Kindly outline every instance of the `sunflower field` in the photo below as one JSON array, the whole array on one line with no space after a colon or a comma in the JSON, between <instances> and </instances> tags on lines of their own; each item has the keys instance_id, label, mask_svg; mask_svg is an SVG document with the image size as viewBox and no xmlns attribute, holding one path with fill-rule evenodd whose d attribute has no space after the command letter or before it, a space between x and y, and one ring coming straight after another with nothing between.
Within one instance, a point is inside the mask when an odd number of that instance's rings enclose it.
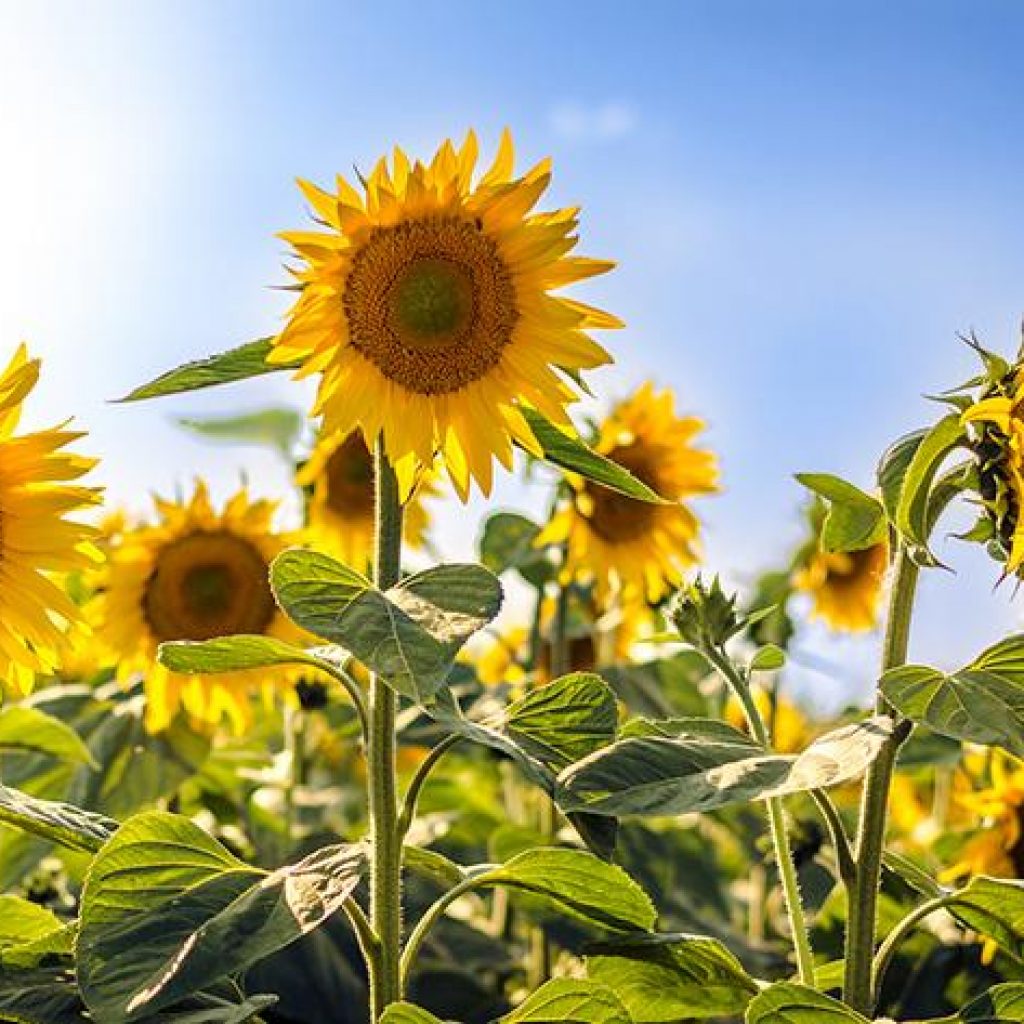
<instances>
[{"instance_id":1,"label":"sunflower field","mask_svg":"<svg viewBox=\"0 0 1024 1024\"><path fill-rule=\"evenodd\" d=\"M654 383L605 401L599 369L614 359L617 316L573 297L573 285L613 271L613 262L578 254L580 210L546 206L552 163L518 167L509 133L486 155L472 133L418 158L399 150L329 188L299 181L312 219L287 233L292 304L278 333L165 371L121 400L127 405L278 373L315 382L313 407L190 422L206 439L268 443L287 459L294 489L271 500L240 488L223 502L202 478L132 514L104 501L88 437L66 423L32 433L18 426L44 368L24 345L7 353L0 400L0 1020L24 1024L664 1024L693 1021L758 1024L864 1024L871 1021L1024 1022L1024 635L1007 636L952 673L907 660L920 577L943 570L935 539L948 508L970 509L976 524L959 540L988 549L994 582L1012 590L1024 571L1024 354L992 352L971 336L978 372L967 382L929 382L938 397L919 403L920 429L894 440L869 480L802 471L804 540L736 593L703 559L701 515L722 484L701 417ZM823 716L790 686L790 648L810 615L838 634L877 632L877 681L871 701ZM523 473L545 488L547 513L537 519L495 507L463 528L478 537L476 562L440 562L430 539L437 507L490 496L497 474ZM605 411L590 421L570 407L586 395Z\"/></svg>"}]
</instances>

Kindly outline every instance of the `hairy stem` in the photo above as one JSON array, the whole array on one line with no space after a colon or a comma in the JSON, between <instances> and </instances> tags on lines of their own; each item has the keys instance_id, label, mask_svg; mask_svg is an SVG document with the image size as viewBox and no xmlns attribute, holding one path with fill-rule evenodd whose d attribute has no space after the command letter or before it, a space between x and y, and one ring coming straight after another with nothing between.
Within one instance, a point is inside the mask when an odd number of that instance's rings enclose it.
<instances>
[{"instance_id":1,"label":"hairy stem","mask_svg":"<svg viewBox=\"0 0 1024 1024\"><path fill-rule=\"evenodd\" d=\"M897 721L891 735L868 770L863 787L856 851L856 877L848 900L844 982L843 991L845 1002L856 1011L870 1016L873 1006L872 966L890 787L898 751L909 733L909 722ZM881 668L882 673L906 663L911 619L919 571L903 546L899 544L894 555L894 564ZM892 714L880 692L876 700L878 714Z\"/></svg>"},{"instance_id":2,"label":"hairy stem","mask_svg":"<svg viewBox=\"0 0 1024 1024\"><path fill-rule=\"evenodd\" d=\"M396 696L383 679L374 675L370 681L368 753L370 838L372 849L370 889L370 921L379 945L379 958L376 965L371 965L371 1019L376 1022L389 1004L400 1000L402 991L399 969L402 935L401 900L401 843L397 830L398 806L396 779ZM375 446L376 522L374 582L382 591L396 584L400 577L402 510L395 473L384 451L382 438L378 438Z\"/></svg>"},{"instance_id":3,"label":"hairy stem","mask_svg":"<svg viewBox=\"0 0 1024 1024\"><path fill-rule=\"evenodd\" d=\"M765 800L771 836L790 926L800 982L810 987L814 987L814 965L807 924L801 897L797 874L786 824L784 806L781 797ZM770 739L764 719L757 707L749 686L723 651L712 647L704 653L726 680L741 704L752 736L762 746L769 747Z\"/></svg>"}]
</instances>

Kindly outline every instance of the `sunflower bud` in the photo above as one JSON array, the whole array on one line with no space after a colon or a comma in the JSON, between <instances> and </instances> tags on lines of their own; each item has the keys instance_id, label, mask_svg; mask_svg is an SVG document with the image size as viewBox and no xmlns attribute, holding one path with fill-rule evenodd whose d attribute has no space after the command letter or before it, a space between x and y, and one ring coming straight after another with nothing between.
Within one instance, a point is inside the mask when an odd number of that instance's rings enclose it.
<instances>
[{"instance_id":1,"label":"sunflower bud","mask_svg":"<svg viewBox=\"0 0 1024 1024\"><path fill-rule=\"evenodd\" d=\"M735 596L726 596L717 576L708 584L699 576L676 594L668 609L669 618L682 638L699 650L722 646L744 627L744 618L737 612Z\"/></svg>"}]
</instances>

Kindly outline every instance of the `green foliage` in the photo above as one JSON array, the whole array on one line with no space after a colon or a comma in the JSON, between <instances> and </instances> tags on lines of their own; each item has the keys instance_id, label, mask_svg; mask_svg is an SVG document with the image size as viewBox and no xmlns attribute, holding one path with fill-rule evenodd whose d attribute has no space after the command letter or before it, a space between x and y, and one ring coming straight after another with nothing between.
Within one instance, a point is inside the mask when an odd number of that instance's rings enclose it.
<instances>
[{"instance_id":1,"label":"green foliage","mask_svg":"<svg viewBox=\"0 0 1024 1024\"><path fill-rule=\"evenodd\" d=\"M843 727L820 738L799 756L770 754L747 740L714 734L683 733L671 738L660 736L624 739L603 749L567 769L559 776L560 802L564 808L613 815L679 815L837 785L857 777L872 762L890 733L889 719L877 718Z\"/></svg>"},{"instance_id":2,"label":"green foliage","mask_svg":"<svg viewBox=\"0 0 1024 1024\"><path fill-rule=\"evenodd\" d=\"M883 675L881 688L888 701L904 715L942 735L965 741L997 745L1018 756L1024 756L1024 635L1016 635L994 644L963 669L948 675L928 666L908 665L891 670Z\"/></svg>"},{"instance_id":3,"label":"green foliage","mask_svg":"<svg viewBox=\"0 0 1024 1024\"><path fill-rule=\"evenodd\" d=\"M501 1024L631 1024L634 1019L630 1016L616 992L610 987L583 979L560 978L549 981L525 999L516 1010L502 1018Z\"/></svg>"},{"instance_id":4,"label":"green foliage","mask_svg":"<svg viewBox=\"0 0 1024 1024\"><path fill-rule=\"evenodd\" d=\"M93 768L99 768L88 748L79 735L64 722L34 707L23 705L10 705L0 709L0 753L7 751L34 752L89 765Z\"/></svg>"},{"instance_id":5,"label":"green foliage","mask_svg":"<svg viewBox=\"0 0 1024 1024\"><path fill-rule=\"evenodd\" d=\"M148 812L126 822L98 854L90 870L82 897L81 922L76 945L78 981L83 999L99 1024L136 1019L179 1001L273 953L322 923L351 896L363 872L365 856L360 846L325 847L299 863L268 874L245 864L186 818L160 812Z\"/></svg>"},{"instance_id":6,"label":"green foliage","mask_svg":"<svg viewBox=\"0 0 1024 1024\"><path fill-rule=\"evenodd\" d=\"M276 450L284 457L290 460L305 423L304 416L292 408L272 407L244 414L198 418L181 418L177 421L179 425L192 433L215 442L266 445Z\"/></svg>"},{"instance_id":7,"label":"green foliage","mask_svg":"<svg viewBox=\"0 0 1024 1024\"><path fill-rule=\"evenodd\" d=\"M746 1012L746 1024L868 1024L867 1018L834 999L805 986L788 982L771 985L752 1000Z\"/></svg>"},{"instance_id":8,"label":"green foliage","mask_svg":"<svg viewBox=\"0 0 1024 1024\"><path fill-rule=\"evenodd\" d=\"M97 851L113 832L116 823L105 817L64 803L38 799L5 785L0 785L0 822L10 825L29 833L74 849L90 852Z\"/></svg>"},{"instance_id":9,"label":"green foliage","mask_svg":"<svg viewBox=\"0 0 1024 1024\"><path fill-rule=\"evenodd\" d=\"M541 587L554 576L554 566L546 552L535 544L541 528L530 519L518 513L498 512L489 516L485 522L479 545L480 559L484 566L498 575L510 570L515 570L532 586Z\"/></svg>"},{"instance_id":10,"label":"green foliage","mask_svg":"<svg viewBox=\"0 0 1024 1024\"><path fill-rule=\"evenodd\" d=\"M827 552L850 552L868 548L884 541L887 536L887 525L884 510L880 502L847 481L833 475L820 473L800 473L795 476L799 482L826 501L828 510L823 523L820 538L820 547Z\"/></svg>"},{"instance_id":11,"label":"green foliage","mask_svg":"<svg viewBox=\"0 0 1024 1024\"><path fill-rule=\"evenodd\" d=\"M501 585L491 571L475 564L442 565L408 577L383 593L360 574L323 554L293 549L278 556L271 569L271 581L278 603L298 626L349 651L369 669L380 674L395 691L424 705L431 703L445 682L463 643L496 615L502 600Z\"/></svg>"}]
</instances>

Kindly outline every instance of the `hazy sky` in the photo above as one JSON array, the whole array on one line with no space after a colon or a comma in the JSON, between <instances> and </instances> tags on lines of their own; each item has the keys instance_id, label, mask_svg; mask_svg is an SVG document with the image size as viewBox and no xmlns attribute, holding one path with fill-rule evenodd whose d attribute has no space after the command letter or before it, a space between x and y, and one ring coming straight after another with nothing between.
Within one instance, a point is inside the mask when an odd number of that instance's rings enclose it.
<instances>
[{"instance_id":1,"label":"hazy sky","mask_svg":"<svg viewBox=\"0 0 1024 1024\"><path fill-rule=\"evenodd\" d=\"M294 176L330 183L335 171L367 166L395 141L420 154L473 125L490 148L504 124L514 129L524 161L550 154L555 160L554 200L583 205L583 252L619 260L620 270L586 289L587 296L624 317L629 329L607 338L618 364L591 379L597 393L611 399L648 377L677 389L682 407L708 419L707 441L722 455L725 492L703 503L710 564L742 582L798 537L800 492L792 472L828 469L869 484L875 457L891 438L936 414L921 397L972 374L973 360L954 335L973 328L995 348L1015 348L1024 302L1024 133L1022 127L1024 5L983 0L907 2L471 2L309 3L5 0L0 41L0 346L26 338L47 363L31 419L43 423L73 414L89 431L112 497L139 502L145 490L168 489L202 471L227 490L243 467L258 490L280 489L285 476L272 456L252 449L213 449L181 435L172 415L248 410L268 401L302 403L308 394L282 378L145 406L115 407L104 402L175 363L274 332L283 309L280 231L306 222ZM915 644L916 655L951 666L1017 622L1010 587L992 593L997 570L985 557L952 544L945 553L959 574L930 574ZM835 645L813 630L802 645L839 663L851 682L866 683L874 655L871 641ZM464 511L441 514L440 545L451 557L470 554ZM542 495L505 480L494 498L502 506L537 507Z\"/></svg>"}]
</instances>

